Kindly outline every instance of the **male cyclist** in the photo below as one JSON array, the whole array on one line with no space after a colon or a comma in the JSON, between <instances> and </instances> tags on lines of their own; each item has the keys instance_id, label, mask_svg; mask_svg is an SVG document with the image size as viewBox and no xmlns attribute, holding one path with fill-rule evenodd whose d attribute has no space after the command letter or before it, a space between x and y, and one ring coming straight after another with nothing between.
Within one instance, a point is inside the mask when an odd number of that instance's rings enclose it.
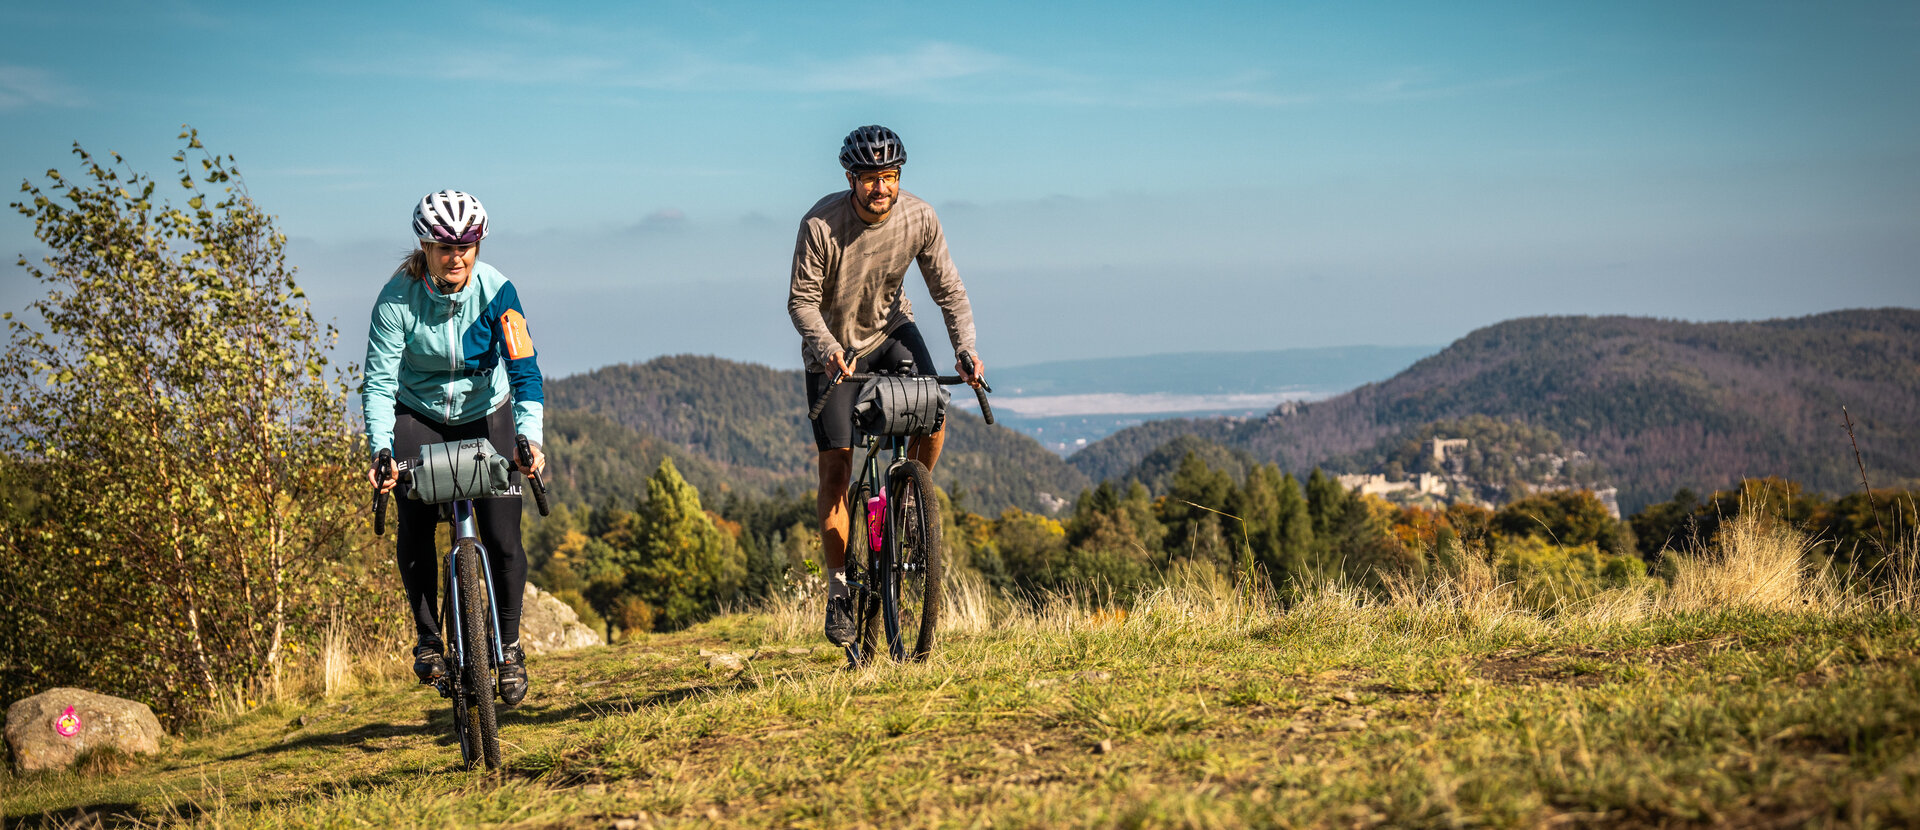
<instances>
[{"instance_id":1,"label":"male cyclist","mask_svg":"<svg viewBox=\"0 0 1920 830\"><path fill-rule=\"evenodd\" d=\"M827 404L812 426L818 452L818 504L824 553L829 572L825 636L836 645L850 644L855 635L845 565L850 520L845 496L852 476L853 410L859 387L855 383L830 386L833 374L891 369L910 359L917 374L935 374L934 362L914 320L902 283L909 264L917 262L932 299L940 306L960 374L977 385L986 367L975 351L975 332L967 293L951 260L937 216L928 203L900 189L901 170L907 158L902 141L893 131L881 126L863 126L846 136L839 157L850 189L826 195L809 210L800 223L792 270L788 307L791 320L801 335L809 407L826 394ZM908 454L931 470L940 455L945 429L912 441ZM962 358L972 356L971 372Z\"/></svg>"}]
</instances>

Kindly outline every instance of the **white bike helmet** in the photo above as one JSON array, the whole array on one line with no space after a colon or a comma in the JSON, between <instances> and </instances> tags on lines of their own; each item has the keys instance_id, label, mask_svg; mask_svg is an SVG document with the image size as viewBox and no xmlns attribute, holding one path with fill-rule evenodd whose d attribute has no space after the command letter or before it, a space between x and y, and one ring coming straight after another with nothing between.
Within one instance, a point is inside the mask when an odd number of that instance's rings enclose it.
<instances>
[{"instance_id":1,"label":"white bike helmet","mask_svg":"<svg viewBox=\"0 0 1920 830\"><path fill-rule=\"evenodd\" d=\"M462 245L478 243L488 235L488 223L486 211L476 198L462 191L445 190L424 196L413 212L413 229L416 237L423 241Z\"/></svg>"}]
</instances>

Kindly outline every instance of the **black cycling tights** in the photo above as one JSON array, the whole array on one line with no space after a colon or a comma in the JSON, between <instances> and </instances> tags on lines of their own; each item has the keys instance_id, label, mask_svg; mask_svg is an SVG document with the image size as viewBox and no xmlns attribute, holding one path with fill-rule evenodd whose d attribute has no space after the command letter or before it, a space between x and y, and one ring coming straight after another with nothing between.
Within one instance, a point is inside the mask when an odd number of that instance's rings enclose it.
<instances>
[{"instance_id":1,"label":"black cycling tights","mask_svg":"<svg viewBox=\"0 0 1920 830\"><path fill-rule=\"evenodd\" d=\"M440 506L402 497L392 500L398 510L396 559L420 641L439 637L435 611L438 599L438 565L447 551L436 546L435 529L440 520ZM475 515L481 542L487 550L497 602L501 642L513 645L518 639L528 562L521 544L521 499L515 496L476 500ZM501 406L484 419L456 426L440 424L403 405L395 405L394 455L403 458L418 457L419 446L486 436L497 452L512 458L515 444L510 406Z\"/></svg>"}]
</instances>

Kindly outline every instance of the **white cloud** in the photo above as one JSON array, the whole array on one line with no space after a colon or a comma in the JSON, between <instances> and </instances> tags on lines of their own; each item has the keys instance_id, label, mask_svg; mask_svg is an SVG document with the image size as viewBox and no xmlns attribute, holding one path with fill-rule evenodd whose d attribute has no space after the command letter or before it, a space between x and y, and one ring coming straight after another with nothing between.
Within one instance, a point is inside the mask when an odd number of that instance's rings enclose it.
<instances>
[{"instance_id":1,"label":"white cloud","mask_svg":"<svg viewBox=\"0 0 1920 830\"><path fill-rule=\"evenodd\" d=\"M33 106L78 107L87 104L85 97L78 91L63 83L44 70L31 67L0 64L0 110L18 109Z\"/></svg>"},{"instance_id":2,"label":"white cloud","mask_svg":"<svg viewBox=\"0 0 1920 830\"><path fill-rule=\"evenodd\" d=\"M481 14L470 37L451 43L390 35L371 35L355 49L336 50L317 60L322 71L343 75L368 75L440 82L499 84L522 88L553 86L578 90L628 90L718 94L752 93L909 95L935 101L1016 102L1076 107L1179 108L1201 106L1270 109L1344 102L1370 102L1451 97L1534 83L1551 77L1551 72L1484 78L1456 78L1426 67L1409 67L1373 81L1351 78L1301 87L1300 80L1266 65L1252 65L1239 72L1169 73L1145 78L1054 63L965 43L937 40L885 44L872 52L801 43L745 28L701 39L640 26L602 25L491 9Z\"/></svg>"},{"instance_id":3,"label":"white cloud","mask_svg":"<svg viewBox=\"0 0 1920 830\"><path fill-rule=\"evenodd\" d=\"M1013 61L993 53L961 45L935 42L926 44L905 53L847 58L814 68L790 81L771 80L789 85L795 92L895 92L910 91L940 82L1000 73L1015 67Z\"/></svg>"},{"instance_id":4,"label":"white cloud","mask_svg":"<svg viewBox=\"0 0 1920 830\"><path fill-rule=\"evenodd\" d=\"M827 60L811 56L757 63L715 57L678 47L636 48L631 44L570 44L559 56L544 48L510 47L478 49L467 46L435 52L379 49L380 59L329 57L321 69L338 74L376 74L449 81L502 83L523 86L554 84L593 88L646 89L691 92L729 92L752 91L812 93L924 91L941 83L1003 72L1013 65L1003 56L964 45L934 42L891 53Z\"/></svg>"},{"instance_id":5,"label":"white cloud","mask_svg":"<svg viewBox=\"0 0 1920 830\"><path fill-rule=\"evenodd\" d=\"M1436 82L1431 71L1420 70L1378 81L1348 93L1344 98L1356 101L1383 101L1448 98L1531 85L1546 81L1558 73L1544 71L1449 83Z\"/></svg>"}]
</instances>

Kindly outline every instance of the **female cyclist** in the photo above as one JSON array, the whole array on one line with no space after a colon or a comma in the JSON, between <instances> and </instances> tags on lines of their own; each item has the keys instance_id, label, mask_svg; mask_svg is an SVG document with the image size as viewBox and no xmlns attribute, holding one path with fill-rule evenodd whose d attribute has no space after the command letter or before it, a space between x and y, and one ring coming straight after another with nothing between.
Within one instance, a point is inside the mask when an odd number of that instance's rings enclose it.
<instances>
[{"instance_id":1,"label":"female cyclist","mask_svg":"<svg viewBox=\"0 0 1920 830\"><path fill-rule=\"evenodd\" d=\"M477 199L463 192L448 190L427 195L414 209L412 228L420 243L382 288L373 310L366 357L363 408L370 454L388 448L396 458L414 455L421 445L485 437L499 454L514 458L516 432L530 438L536 472L545 468L541 448L544 386L516 289L500 272L476 259L480 242L488 233L487 214ZM528 678L518 632L527 566L520 538L521 502L516 496L477 500L475 514L491 565L505 659L499 670L501 700L510 706L522 701ZM397 498L397 560L416 629L415 672L425 684L446 672L434 610L437 599L436 505ZM368 476L383 493L392 489L398 477Z\"/></svg>"}]
</instances>

